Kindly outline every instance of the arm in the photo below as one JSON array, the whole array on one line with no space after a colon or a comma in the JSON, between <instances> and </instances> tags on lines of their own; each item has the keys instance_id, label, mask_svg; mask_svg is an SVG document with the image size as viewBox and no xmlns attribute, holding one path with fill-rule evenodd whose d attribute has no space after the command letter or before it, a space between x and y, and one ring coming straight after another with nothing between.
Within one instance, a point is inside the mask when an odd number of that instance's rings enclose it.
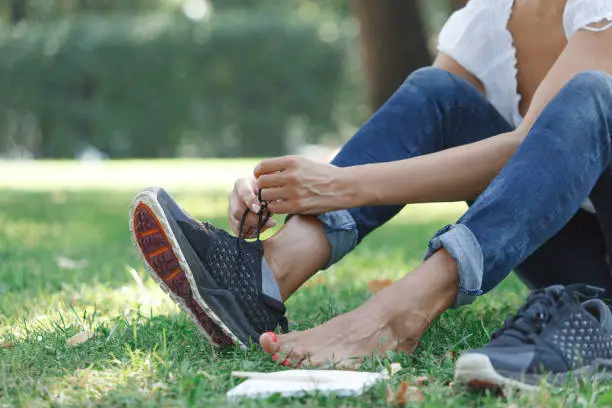
<instances>
[{"instance_id":1,"label":"arm","mask_svg":"<svg viewBox=\"0 0 612 408\"><path fill-rule=\"evenodd\" d=\"M297 157L286 157L261 161L255 170L258 188L263 189L262 197L270 203L270 210L276 213L316 213L334 209L356 207L366 205L437 201L452 201L474 197L486 186L513 153L518 145L520 139L508 134L491 138L470 148L452 149L432 155L392 162L349 167L341 169L308 161ZM483 84L447 54L440 54L433 65L464 78L484 94ZM398 178L397 174L409 174L410 178Z\"/></svg>"},{"instance_id":2,"label":"arm","mask_svg":"<svg viewBox=\"0 0 612 408\"><path fill-rule=\"evenodd\" d=\"M512 132L499 135L468 145L414 158L391 162L340 168L308 162L303 159L287 157L262 161L256 168L257 187L263 189L264 199L270 201L270 211L277 213L318 213L336 209L373 205L401 204L423 202L474 200L490 183L514 153L546 105L570 79L578 73L588 70L600 70L612 74L612 29L599 32L580 30L572 36L563 52L536 91L524 121L518 129ZM435 65L470 79L469 74L449 57L439 57ZM396 177L400 173L411 177Z\"/></svg>"},{"instance_id":3,"label":"arm","mask_svg":"<svg viewBox=\"0 0 612 408\"><path fill-rule=\"evenodd\" d=\"M347 171L348 184L355 186L357 202L352 203L358 205L391 204L444 201L455 201L473 199L484 190L509 159L547 104L574 75L586 70L600 70L612 74L612 29L599 32L581 30L573 35L558 60L537 89L524 121L516 131L496 136L482 141L424 156L395 162L358 166ZM408 174L412 177L397 178L396 174Z\"/></svg>"}]
</instances>

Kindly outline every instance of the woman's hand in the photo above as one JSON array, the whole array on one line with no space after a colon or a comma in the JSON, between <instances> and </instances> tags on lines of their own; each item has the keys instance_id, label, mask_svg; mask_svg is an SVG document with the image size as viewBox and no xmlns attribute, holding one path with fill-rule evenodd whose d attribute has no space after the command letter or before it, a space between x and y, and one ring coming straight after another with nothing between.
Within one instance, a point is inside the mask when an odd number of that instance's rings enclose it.
<instances>
[{"instance_id":1,"label":"woman's hand","mask_svg":"<svg viewBox=\"0 0 612 408\"><path fill-rule=\"evenodd\" d=\"M229 203L228 212L229 222L232 230L236 235L240 236L240 224L244 213L248 208L250 211L246 218L242 233L242 238L249 238L256 232L259 219L258 214L261 209L260 203L257 196L256 184L254 178L241 178L236 181L233 189L229 196ZM275 226L276 222L270 217L261 230L262 231Z\"/></svg>"},{"instance_id":2,"label":"woman's hand","mask_svg":"<svg viewBox=\"0 0 612 408\"><path fill-rule=\"evenodd\" d=\"M341 168L325 163L316 162L299 156L287 156L262 161L255 168L256 190L262 190L262 199L269 203L268 207L272 213L317 214L329 211L353 207L356 190L347 176L347 168Z\"/></svg>"}]
</instances>

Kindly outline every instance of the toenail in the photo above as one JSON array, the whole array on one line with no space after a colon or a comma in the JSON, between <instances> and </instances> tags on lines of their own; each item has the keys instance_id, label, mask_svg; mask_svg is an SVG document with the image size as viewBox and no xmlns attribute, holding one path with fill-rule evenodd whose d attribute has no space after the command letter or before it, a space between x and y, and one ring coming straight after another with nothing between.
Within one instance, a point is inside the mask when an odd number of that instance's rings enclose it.
<instances>
[{"instance_id":1,"label":"toenail","mask_svg":"<svg viewBox=\"0 0 612 408\"><path fill-rule=\"evenodd\" d=\"M280 365L288 367L290 366L290 363L288 359L286 359L281 363L280 364Z\"/></svg>"},{"instance_id":2,"label":"toenail","mask_svg":"<svg viewBox=\"0 0 612 408\"><path fill-rule=\"evenodd\" d=\"M274 343L278 342L278 338L276 334L273 332L267 332L267 334L269 334L272 339Z\"/></svg>"},{"instance_id":3,"label":"toenail","mask_svg":"<svg viewBox=\"0 0 612 408\"><path fill-rule=\"evenodd\" d=\"M279 359L279 355L277 354L273 354L272 356L272 360L275 362Z\"/></svg>"}]
</instances>

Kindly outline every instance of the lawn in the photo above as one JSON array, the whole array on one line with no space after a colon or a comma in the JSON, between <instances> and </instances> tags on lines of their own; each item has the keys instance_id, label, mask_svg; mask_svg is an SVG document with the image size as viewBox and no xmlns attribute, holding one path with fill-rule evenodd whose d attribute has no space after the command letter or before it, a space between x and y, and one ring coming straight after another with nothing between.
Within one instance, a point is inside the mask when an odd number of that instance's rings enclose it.
<instances>
[{"instance_id":1,"label":"lawn","mask_svg":"<svg viewBox=\"0 0 612 408\"><path fill-rule=\"evenodd\" d=\"M112 162L99 165L84 165L68 162L9 165L0 163L0 406L226 406L225 392L240 382L229 375L232 370L279 370L261 351L214 350L197 333L195 327L150 280L131 246L127 218L130 201L139 188L161 182L192 215L225 227L225 201L232 177L251 168L253 161L167 162ZM453 407L600 406L611 400L604 385L570 386L560 393L545 389L533 395L509 395L504 398L448 387L453 375L453 360L460 351L485 344L491 332L521 304L528 292L513 275L492 293L463 309L446 312L428 331L414 355L393 354L367 363L364 369L380 369L395 361L404 367L390 382L380 384L362 397L348 399L318 396L294 399L271 398L264 401L243 401L240 406L269 407L315 406L334 407L387 406L388 387L395 391L402 382L413 382L417 376L426 376L431 380L421 387L426 402L410 402L409 406ZM410 206L384 227L372 234L349 256L329 270L319 274L288 302L288 316L294 329L308 328L355 307L369 297L368 283L376 279L397 279L419 263L428 239L440 226L454 221L466 207L456 204ZM66 340L85 329L96 336L81 344L69 348Z\"/></svg>"}]
</instances>

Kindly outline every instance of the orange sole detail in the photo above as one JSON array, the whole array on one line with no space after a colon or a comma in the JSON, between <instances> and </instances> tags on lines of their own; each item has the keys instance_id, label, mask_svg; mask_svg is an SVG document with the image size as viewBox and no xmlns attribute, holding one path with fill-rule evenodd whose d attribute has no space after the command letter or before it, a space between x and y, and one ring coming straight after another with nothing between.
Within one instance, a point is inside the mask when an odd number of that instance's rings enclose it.
<instances>
[{"instance_id":1,"label":"orange sole detail","mask_svg":"<svg viewBox=\"0 0 612 408\"><path fill-rule=\"evenodd\" d=\"M220 347L233 346L234 342L221 329L204 311L194 299L188 279L180 266L179 261L161 224L150 207L141 202L136 207L133 218L133 231L139 248L150 267L150 271L175 295L183 300L185 305L197 320L197 324L208 334L215 345Z\"/></svg>"}]
</instances>

